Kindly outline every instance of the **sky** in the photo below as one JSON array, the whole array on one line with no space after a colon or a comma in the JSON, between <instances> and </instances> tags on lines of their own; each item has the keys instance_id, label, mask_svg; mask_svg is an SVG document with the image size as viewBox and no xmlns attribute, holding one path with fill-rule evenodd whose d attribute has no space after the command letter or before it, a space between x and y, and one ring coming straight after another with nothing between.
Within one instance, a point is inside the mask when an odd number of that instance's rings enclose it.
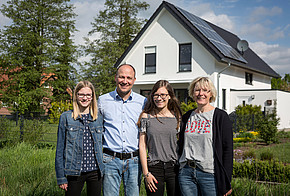
<instances>
[{"instance_id":1,"label":"sky","mask_svg":"<svg viewBox=\"0 0 290 196\"><path fill-rule=\"evenodd\" d=\"M282 77L290 72L290 0L166 0L169 2L192 13L199 17L235 34L241 39L248 41L250 48L255 52ZM83 44L84 42L83 37L87 37L87 33L92 29L91 22L93 22L99 11L104 9L104 4L105 0L71 0L75 7L75 12L78 16L76 18L76 27L79 31L74 34L74 39L76 44ZM162 0L143 0L150 4L150 8L147 10L139 13L139 17L149 19L150 17L162 2ZM11 21L0 13L0 29L5 25L9 25ZM6 3L8 0L1 0L1 4Z\"/></svg>"}]
</instances>

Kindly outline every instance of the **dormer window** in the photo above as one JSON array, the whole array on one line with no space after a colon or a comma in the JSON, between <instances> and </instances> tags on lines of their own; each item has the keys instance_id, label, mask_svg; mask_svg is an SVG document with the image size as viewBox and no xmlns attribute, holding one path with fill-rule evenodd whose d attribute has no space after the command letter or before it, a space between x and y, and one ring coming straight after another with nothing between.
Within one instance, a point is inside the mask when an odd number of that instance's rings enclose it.
<instances>
[{"instance_id":1,"label":"dormer window","mask_svg":"<svg viewBox=\"0 0 290 196\"><path fill-rule=\"evenodd\" d=\"M188 44L179 44L179 72L189 72L191 71L191 67L192 51L192 44L190 43L186 43Z\"/></svg>"},{"instance_id":2,"label":"dormer window","mask_svg":"<svg viewBox=\"0 0 290 196\"><path fill-rule=\"evenodd\" d=\"M148 47L145 47L145 74L150 73L156 73L156 46L152 46Z\"/></svg>"},{"instance_id":3,"label":"dormer window","mask_svg":"<svg viewBox=\"0 0 290 196\"><path fill-rule=\"evenodd\" d=\"M252 85L253 79L253 74L251 73L247 73L246 71L245 76L245 83L251 85Z\"/></svg>"}]
</instances>

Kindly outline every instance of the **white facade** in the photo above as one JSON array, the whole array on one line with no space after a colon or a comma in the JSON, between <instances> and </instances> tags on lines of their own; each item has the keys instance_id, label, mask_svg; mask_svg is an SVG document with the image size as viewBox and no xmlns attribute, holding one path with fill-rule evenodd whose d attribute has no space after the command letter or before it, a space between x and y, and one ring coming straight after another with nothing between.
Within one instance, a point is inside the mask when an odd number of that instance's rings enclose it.
<instances>
[{"instance_id":1,"label":"white facade","mask_svg":"<svg viewBox=\"0 0 290 196\"><path fill-rule=\"evenodd\" d=\"M278 126L278 129L290 128L290 116L289 118L290 104L288 104L288 103L290 99L290 93L278 90L255 90L251 91L244 90L242 91L231 91L231 97L232 95L231 104L231 109L229 110L233 111L235 106L243 104L244 101L246 104L259 105L263 111L270 111L274 109L274 107L276 107L277 115L280 119L280 122Z\"/></svg>"},{"instance_id":2,"label":"white facade","mask_svg":"<svg viewBox=\"0 0 290 196\"><path fill-rule=\"evenodd\" d=\"M280 96L280 91L272 96L266 91L250 91L253 90L271 89L271 77L234 66L230 63L224 63L217 61L215 57L164 8L148 27L119 64L128 63L134 66L136 70L136 81L133 88L134 91L140 93L144 90L150 90L155 82L161 79L168 80L174 89L187 89L191 81L195 78L201 76L207 76L212 80L219 91L219 99L213 105L224 109L230 114L233 110L246 99L246 104L255 104L260 105L264 103L266 99L277 99L277 110L281 119L280 128L290 128L290 118L285 115L283 111L290 111L279 108ZM191 72L179 72L179 44L184 44L187 43L192 43ZM145 47L155 47L156 55L156 73L145 74ZM246 84L245 75L246 72L252 74L253 78L252 84ZM252 101L248 98L254 94L256 96ZM281 98L281 103L285 103L285 98ZM245 93L244 89L252 92L250 93ZM231 89L243 91L231 91ZM269 98L265 95L271 96Z\"/></svg>"}]
</instances>

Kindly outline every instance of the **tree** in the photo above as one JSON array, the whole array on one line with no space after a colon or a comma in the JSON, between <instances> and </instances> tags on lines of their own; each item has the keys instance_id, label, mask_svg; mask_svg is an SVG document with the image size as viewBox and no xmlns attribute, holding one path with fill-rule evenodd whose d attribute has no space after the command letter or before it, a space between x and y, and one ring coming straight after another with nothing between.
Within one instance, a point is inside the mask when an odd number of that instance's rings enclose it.
<instances>
[{"instance_id":1,"label":"tree","mask_svg":"<svg viewBox=\"0 0 290 196\"><path fill-rule=\"evenodd\" d=\"M272 78L271 83L271 88L274 89L282 90L286 91L290 91L290 74L285 74L284 78L283 79L279 78Z\"/></svg>"},{"instance_id":2,"label":"tree","mask_svg":"<svg viewBox=\"0 0 290 196\"><path fill-rule=\"evenodd\" d=\"M115 88L114 76L116 71L114 65L118 59L132 41L141 28L145 21L145 20L137 18L137 15L140 10L146 10L150 6L146 2L142 2L138 0L106 0L105 5L105 10L99 12L99 13L92 24L93 29L89 32L89 36L95 33L100 34L99 38L92 41L88 38L85 38L85 45L82 47L85 54L92 58L88 61L83 63L82 68L83 78L91 81L95 86L97 95L103 94L112 90Z\"/></svg>"},{"instance_id":3,"label":"tree","mask_svg":"<svg viewBox=\"0 0 290 196\"><path fill-rule=\"evenodd\" d=\"M71 83L70 76L73 69L71 63L75 61L74 53L76 49L71 40L71 33L75 31L75 23L74 19L75 15L73 11L74 7L68 3L70 0L9 0L7 4L3 4L0 10L2 14L12 20L12 24L3 28L0 32L0 75L5 75L6 79L0 81L0 88L1 100L5 103L13 106L14 111L21 107L24 112L41 110L40 104L43 98L49 96L50 90L45 87L53 82L57 89L63 94L65 88ZM56 81L47 81L48 84L41 85L44 73L54 73Z\"/></svg>"}]
</instances>

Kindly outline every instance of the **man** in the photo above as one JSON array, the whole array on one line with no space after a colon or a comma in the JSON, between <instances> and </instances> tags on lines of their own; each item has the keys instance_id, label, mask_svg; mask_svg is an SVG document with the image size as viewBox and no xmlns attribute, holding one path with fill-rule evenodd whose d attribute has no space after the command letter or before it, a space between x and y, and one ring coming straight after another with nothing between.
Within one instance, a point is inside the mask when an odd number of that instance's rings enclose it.
<instances>
[{"instance_id":1,"label":"man","mask_svg":"<svg viewBox=\"0 0 290 196\"><path fill-rule=\"evenodd\" d=\"M118 67L116 75L115 74L116 90L99 97L98 104L99 110L104 119L104 139L103 146L105 169L103 183L103 196L119 196L119 189L122 178L123 180L125 196L134 196L139 195L139 190L141 179L141 168L139 160L139 153L138 149L139 137L138 128L136 124L145 102L145 97L135 93L131 90L136 79L135 76L135 69L130 64L123 64Z\"/></svg>"}]
</instances>

